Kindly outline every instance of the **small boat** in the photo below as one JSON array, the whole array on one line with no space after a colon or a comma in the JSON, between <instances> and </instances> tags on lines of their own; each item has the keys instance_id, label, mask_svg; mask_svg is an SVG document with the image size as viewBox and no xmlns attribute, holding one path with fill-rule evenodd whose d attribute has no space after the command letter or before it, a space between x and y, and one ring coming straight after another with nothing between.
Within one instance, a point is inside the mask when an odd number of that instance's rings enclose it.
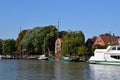
<instances>
[{"instance_id":1,"label":"small boat","mask_svg":"<svg viewBox=\"0 0 120 80\"><path fill-rule=\"evenodd\" d=\"M64 62L69 62L73 61L73 59L69 57L62 57L64 58L59 61Z\"/></svg>"},{"instance_id":2,"label":"small boat","mask_svg":"<svg viewBox=\"0 0 120 80\"><path fill-rule=\"evenodd\" d=\"M69 62L73 61L73 59L69 57L64 57L61 59L56 60L52 57L48 57L48 61L56 61L65 62Z\"/></svg>"},{"instance_id":3,"label":"small boat","mask_svg":"<svg viewBox=\"0 0 120 80\"><path fill-rule=\"evenodd\" d=\"M48 57L48 61L54 61L56 60L52 57Z\"/></svg>"},{"instance_id":4,"label":"small boat","mask_svg":"<svg viewBox=\"0 0 120 80\"><path fill-rule=\"evenodd\" d=\"M44 55L40 55L38 58L38 59L43 60L49 60L47 59L49 58Z\"/></svg>"},{"instance_id":5,"label":"small boat","mask_svg":"<svg viewBox=\"0 0 120 80\"><path fill-rule=\"evenodd\" d=\"M94 52L94 56L90 57L89 62L89 63L96 64L105 64L116 65L120 65L120 45L115 45L111 46L108 46L107 49L96 49Z\"/></svg>"},{"instance_id":6,"label":"small boat","mask_svg":"<svg viewBox=\"0 0 120 80\"><path fill-rule=\"evenodd\" d=\"M48 60L48 57L45 56L45 50L46 52L45 48L46 49L45 43L46 45L45 39L44 37L44 50L43 48L44 54L39 56L38 59L43 60Z\"/></svg>"}]
</instances>

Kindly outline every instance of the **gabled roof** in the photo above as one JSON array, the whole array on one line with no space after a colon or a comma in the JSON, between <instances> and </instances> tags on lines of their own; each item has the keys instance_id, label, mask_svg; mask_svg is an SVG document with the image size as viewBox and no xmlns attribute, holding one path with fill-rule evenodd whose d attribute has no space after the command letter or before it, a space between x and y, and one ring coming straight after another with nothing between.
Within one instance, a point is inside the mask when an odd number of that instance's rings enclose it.
<instances>
[{"instance_id":1,"label":"gabled roof","mask_svg":"<svg viewBox=\"0 0 120 80\"><path fill-rule=\"evenodd\" d=\"M118 37L114 36L108 36L102 35L100 36L104 43L107 44L114 43L118 43Z\"/></svg>"}]
</instances>

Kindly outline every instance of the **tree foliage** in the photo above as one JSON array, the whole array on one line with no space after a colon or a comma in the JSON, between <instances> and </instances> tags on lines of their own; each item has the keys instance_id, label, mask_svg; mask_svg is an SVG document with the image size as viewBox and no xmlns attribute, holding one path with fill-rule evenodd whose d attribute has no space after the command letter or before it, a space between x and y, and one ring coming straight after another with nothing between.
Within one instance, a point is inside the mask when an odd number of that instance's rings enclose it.
<instances>
[{"instance_id":1,"label":"tree foliage","mask_svg":"<svg viewBox=\"0 0 120 80\"><path fill-rule=\"evenodd\" d=\"M88 53L88 48L84 45L82 45L82 46L78 48L78 55L83 56L88 55L89 51Z\"/></svg>"},{"instance_id":2,"label":"tree foliage","mask_svg":"<svg viewBox=\"0 0 120 80\"><path fill-rule=\"evenodd\" d=\"M63 37L62 50L65 54L74 55L78 55L78 48L84 44L85 39L84 35L82 31L78 31L80 32L69 32Z\"/></svg>"},{"instance_id":3,"label":"tree foliage","mask_svg":"<svg viewBox=\"0 0 120 80\"><path fill-rule=\"evenodd\" d=\"M102 46L98 44L93 47L96 49L98 48L99 49L106 49L108 45Z\"/></svg>"},{"instance_id":4,"label":"tree foliage","mask_svg":"<svg viewBox=\"0 0 120 80\"><path fill-rule=\"evenodd\" d=\"M99 34L102 36L113 36L109 33L105 33L103 34Z\"/></svg>"},{"instance_id":5,"label":"tree foliage","mask_svg":"<svg viewBox=\"0 0 120 80\"><path fill-rule=\"evenodd\" d=\"M3 43L2 45L3 41L1 39L0 41L0 54L2 54L3 50Z\"/></svg>"},{"instance_id":6,"label":"tree foliage","mask_svg":"<svg viewBox=\"0 0 120 80\"><path fill-rule=\"evenodd\" d=\"M24 30L20 32L16 41L16 45L15 45L17 49L17 53L19 53L20 55L21 49L21 44L20 43L22 39L23 39L25 35L28 30Z\"/></svg>"},{"instance_id":7,"label":"tree foliage","mask_svg":"<svg viewBox=\"0 0 120 80\"><path fill-rule=\"evenodd\" d=\"M9 39L5 40L3 48L4 48L4 53L7 54L13 54L16 50L16 46L15 48L16 41L13 39Z\"/></svg>"},{"instance_id":8,"label":"tree foliage","mask_svg":"<svg viewBox=\"0 0 120 80\"><path fill-rule=\"evenodd\" d=\"M34 52L32 53L37 53L42 54L43 52L43 48L45 48L45 52L49 52L54 51L54 49L56 34L57 30L55 26L49 25L51 26L37 27L36 27L32 29L27 31L24 37L21 42L22 47L28 50Z\"/></svg>"}]
</instances>

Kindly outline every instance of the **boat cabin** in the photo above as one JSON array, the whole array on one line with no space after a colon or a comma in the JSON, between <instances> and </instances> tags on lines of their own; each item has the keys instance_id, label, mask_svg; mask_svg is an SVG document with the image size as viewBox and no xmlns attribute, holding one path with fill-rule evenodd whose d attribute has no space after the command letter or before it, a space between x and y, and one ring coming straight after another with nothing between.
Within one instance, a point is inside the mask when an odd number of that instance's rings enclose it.
<instances>
[{"instance_id":1,"label":"boat cabin","mask_svg":"<svg viewBox=\"0 0 120 80\"><path fill-rule=\"evenodd\" d=\"M115 45L111 46L108 46L107 49L96 49L94 53L94 57L93 55L89 60L90 63L94 63L103 64L115 64L120 65L120 45Z\"/></svg>"}]
</instances>

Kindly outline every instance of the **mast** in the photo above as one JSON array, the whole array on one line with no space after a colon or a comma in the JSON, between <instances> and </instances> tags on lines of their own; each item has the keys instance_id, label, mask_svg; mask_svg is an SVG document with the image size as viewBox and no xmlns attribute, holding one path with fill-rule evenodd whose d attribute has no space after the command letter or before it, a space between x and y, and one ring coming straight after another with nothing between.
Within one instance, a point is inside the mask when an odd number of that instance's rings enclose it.
<instances>
[{"instance_id":1,"label":"mast","mask_svg":"<svg viewBox=\"0 0 120 80\"><path fill-rule=\"evenodd\" d=\"M59 18L58 21L57 30L58 28L57 36L57 40L59 36Z\"/></svg>"},{"instance_id":2,"label":"mast","mask_svg":"<svg viewBox=\"0 0 120 80\"><path fill-rule=\"evenodd\" d=\"M45 54L46 48L45 50L46 46L45 39L44 37L44 53L42 54Z\"/></svg>"}]
</instances>

